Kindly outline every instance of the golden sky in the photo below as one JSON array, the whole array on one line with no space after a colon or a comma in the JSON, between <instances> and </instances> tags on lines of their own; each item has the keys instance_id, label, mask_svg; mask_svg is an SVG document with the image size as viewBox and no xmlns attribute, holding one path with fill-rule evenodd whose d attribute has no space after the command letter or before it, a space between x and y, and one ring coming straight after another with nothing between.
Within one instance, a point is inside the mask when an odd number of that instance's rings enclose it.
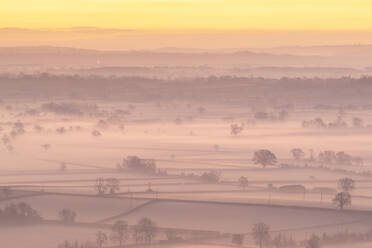
<instances>
[{"instance_id":1,"label":"golden sky","mask_svg":"<svg viewBox=\"0 0 372 248\"><path fill-rule=\"evenodd\" d=\"M107 28L171 30L200 29L239 30L357 30L372 30L372 0L172 0L42 0L0 0L0 27L39 28L61 28L85 26Z\"/></svg>"},{"instance_id":2,"label":"golden sky","mask_svg":"<svg viewBox=\"0 0 372 248\"><path fill-rule=\"evenodd\" d=\"M372 0L0 0L0 46L35 45L45 45L68 46L104 49L138 49L163 47L167 46L217 48L261 46L345 44L372 43Z\"/></svg>"}]
</instances>

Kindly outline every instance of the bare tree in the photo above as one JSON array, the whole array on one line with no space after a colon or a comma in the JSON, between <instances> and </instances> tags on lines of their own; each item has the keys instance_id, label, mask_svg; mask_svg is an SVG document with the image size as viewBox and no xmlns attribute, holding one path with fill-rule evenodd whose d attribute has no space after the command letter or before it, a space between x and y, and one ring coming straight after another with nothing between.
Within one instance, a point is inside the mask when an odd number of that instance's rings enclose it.
<instances>
[{"instance_id":1,"label":"bare tree","mask_svg":"<svg viewBox=\"0 0 372 248\"><path fill-rule=\"evenodd\" d=\"M60 171L64 172L65 170L66 172L67 167L65 162L61 162L60 167Z\"/></svg>"},{"instance_id":2,"label":"bare tree","mask_svg":"<svg viewBox=\"0 0 372 248\"><path fill-rule=\"evenodd\" d=\"M105 179L101 177L98 177L96 180L95 186L94 187L97 192L99 195L103 195L105 192L107 188L106 184L105 183Z\"/></svg>"},{"instance_id":3,"label":"bare tree","mask_svg":"<svg viewBox=\"0 0 372 248\"><path fill-rule=\"evenodd\" d=\"M347 206L351 205L351 195L347 192L340 192L336 194L332 201L339 209L343 210L345 206Z\"/></svg>"},{"instance_id":4,"label":"bare tree","mask_svg":"<svg viewBox=\"0 0 372 248\"><path fill-rule=\"evenodd\" d=\"M6 146L6 150L10 153L14 152L14 147L13 146L9 144L9 145Z\"/></svg>"},{"instance_id":5,"label":"bare tree","mask_svg":"<svg viewBox=\"0 0 372 248\"><path fill-rule=\"evenodd\" d=\"M110 194L114 194L118 191L120 190L120 181L118 179L114 178L107 178L106 181L106 186L109 190Z\"/></svg>"},{"instance_id":6,"label":"bare tree","mask_svg":"<svg viewBox=\"0 0 372 248\"><path fill-rule=\"evenodd\" d=\"M135 226L134 233L134 238L138 244L138 242L144 242L150 244L155 236L156 236L157 228L156 224L151 219L147 218L142 218L142 219L138 221L137 225Z\"/></svg>"},{"instance_id":7,"label":"bare tree","mask_svg":"<svg viewBox=\"0 0 372 248\"><path fill-rule=\"evenodd\" d=\"M92 242L87 241L83 243L78 244L80 243L78 241L72 242L71 243L67 240L62 243L58 245L58 248L96 248L96 245L91 243Z\"/></svg>"},{"instance_id":8,"label":"bare tree","mask_svg":"<svg viewBox=\"0 0 372 248\"><path fill-rule=\"evenodd\" d=\"M362 128L364 125L364 123L362 119L358 117L354 117L353 120L353 127L358 128Z\"/></svg>"},{"instance_id":9,"label":"bare tree","mask_svg":"<svg viewBox=\"0 0 372 248\"><path fill-rule=\"evenodd\" d=\"M352 161L353 165L359 166L363 166L364 163L363 158L357 156L353 156L355 157L352 157Z\"/></svg>"},{"instance_id":10,"label":"bare tree","mask_svg":"<svg viewBox=\"0 0 372 248\"><path fill-rule=\"evenodd\" d=\"M178 236L176 231L174 230L167 230L166 233L167 240L172 242L181 241L183 240L182 237Z\"/></svg>"},{"instance_id":11,"label":"bare tree","mask_svg":"<svg viewBox=\"0 0 372 248\"><path fill-rule=\"evenodd\" d=\"M344 178L342 178L338 180L338 186L342 191L346 192L350 192L354 190L355 188L355 181L353 179L346 177Z\"/></svg>"},{"instance_id":12,"label":"bare tree","mask_svg":"<svg viewBox=\"0 0 372 248\"><path fill-rule=\"evenodd\" d=\"M241 246L243 243L244 239L244 235L242 234L233 234L232 237L232 244Z\"/></svg>"},{"instance_id":13,"label":"bare tree","mask_svg":"<svg viewBox=\"0 0 372 248\"><path fill-rule=\"evenodd\" d=\"M306 248L319 248L321 247L320 238L317 236L313 234L310 238L306 243Z\"/></svg>"},{"instance_id":14,"label":"bare tree","mask_svg":"<svg viewBox=\"0 0 372 248\"><path fill-rule=\"evenodd\" d=\"M75 219L77 215L76 212L70 209L65 209L67 208L63 209L59 212L59 217L63 222L70 223L75 222Z\"/></svg>"},{"instance_id":15,"label":"bare tree","mask_svg":"<svg viewBox=\"0 0 372 248\"><path fill-rule=\"evenodd\" d=\"M321 152L319 153L318 158L319 162L327 164L331 164L335 162L336 160L336 153L334 151L328 150L327 151Z\"/></svg>"},{"instance_id":16,"label":"bare tree","mask_svg":"<svg viewBox=\"0 0 372 248\"><path fill-rule=\"evenodd\" d=\"M107 129L108 128L108 124L107 121L101 119L101 120L98 121L96 126L99 128L103 129Z\"/></svg>"},{"instance_id":17,"label":"bare tree","mask_svg":"<svg viewBox=\"0 0 372 248\"><path fill-rule=\"evenodd\" d=\"M309 161L314 162L315 160L315 153L313 149L310 149L309 152Z\"/></svg>"},{"instance_id":18,"label":"bare tree","mask_svg":"<svg viewBox=\"0 0 372 248\"><path fill-rule=\"evenodd\" d=\"M232 124L230 125L231 135L234 135L235 136L242 132L244 129L244 123L240 124L242 125L234 124Z\"/></svg>"},{"instance_id":19,"label":"bare tree","mask_svg":"<svg viewBox=\"0 0 372 248\"><path fill-rule=\"evenodd\" d=\"M4 134L1 139L4 145L6 145L10 143L11 142L10 137L6 134Z\"/></svg>"},{"instance_id":20,"label":"bare tree","mask_svg":"<svg viewBox=\"0 0 372 248\"><path fill-rule=\"evenodd\" d=\"M42 132L43 131L43 127L39 125L36 125L33 127L34 131L38 132Z\"/></svg>"},{"instance_id":21,"label":"bare tree","mask_svg":"<svg viewBox=\"0 0 372 248\"><path fill-rule=\"evenodd\" d=\"M98 231L96 234L96 241L98 248L102 248L104 246L102 245L106 243L108 239L107 235L103 232L102 231Z\"/></svg>"},{"instance_id":22,"label":"bare tree","mask_svg":"<svg viewBox=\"0 0 372 248\"><path fill-rule=\"evenodd\" d=\"M42 147L45 151L49 150L51 147L51 145L49 144L43 144Z\"/></svg>"},{"instance_id":23,"label":"bare tree","mask_svg":"<svg viewBox=\"0 0 372 248\"><path fill-rule=\"evenodd\" d=\"M66 129L64 127L60 127L56 129L56 132L60 134L62 134L66 132Z\"/></svg>"},{"instance_id":24,"label":"bare tree","mask_svg":"<svg viewBox=\"0 0 372 248\"><path fill-rule=\"evenodd\" d=\"M99 137L97 136L101 136L101 132L97 130L93 130L91 134L94 136Z\"/></svg>"},{"instance_id":25,"label":"bare tree","mask_svg":"<svg viewBox=\"0 0 372 248\"><path fill-rule=\"evenodd\" d=\"M270 239L270 233L269 235L270 228L267 224L263 223L258 223L254 225L252 229L252 235L257 245L259 245L260 248L262 248L264 244L268 242Z\"/></svg>"},{"instance_id":26,"label":"bare tree","mask_svg":"<svg viewBox=\"0 0 372 248\"><path fill-rule=\"evenodd\" d=\"M123 247L123 245L128 238L129 232L128 224L127 222L122 220L119 220L115 222L112 228L112 231L111 240L119 243L119 247Z\"/></svg>"},{"instance_id":27,"label":"bare tree","mask_svg":"<svg viewBox=\"0 0 372 248\"><path fill-rule=\"evenodd\" d=\"M200 114L202 114L206 112L206 109L203 107L198 107L197 110Z\"/></svg>"},{"instance_id":28,"label":"bare tree","mask_svg":"<svg viewBox=\"0 0 372 248\"><path fill-rule=\"evenodd\" d=\"M238 184L240 188L241 187L244 191L248 185L248 180L245 176L241 176L238 180Z\"/></svg>"},{"instance_id":29,"label":"bare tree","mask_svg":"<svg viewBox=\"0 0 372 248\"><path fill-rule=\"evenodd\" d=\"M291 153L292 155L295 160L303 160L305 156L305 152L303 152L303 150L299 148L295 148L291 150Z\"/></svg>"},{"instance_id":30,"label":"bare tree","mask_svg":"<svg viewBox=\"0 0 372 248\"><path fill-rule=\"evenodd\" d=\"M4 195L6 198L10 197L12 193L12 189L10 187L6 186L2 188L2 191Z\"/></svg>"},{"instance_id":31,"label":"bare tree","mask_svg":"<svg viewBox=\"0 0 372 248\"><path fill-rule=\"evenodd\" d=\"M342 151L336 153L335 162L342 165L352 165L352 156Z\"/></svg>"},{"instance_id":32,"label":"bare tree","mask_svg":"<svg viewBox=\"0 0 372 248\"><path fill-rule=\"evenodd\" d=\"M260 164L264 167L266 167L268 165L272 165L276 163L277 161L277 159L274 153L273 153L269 150L262 149L264 150L259 150L255 152L252 161L256 164Z\"/></svg>"}]
</instances>

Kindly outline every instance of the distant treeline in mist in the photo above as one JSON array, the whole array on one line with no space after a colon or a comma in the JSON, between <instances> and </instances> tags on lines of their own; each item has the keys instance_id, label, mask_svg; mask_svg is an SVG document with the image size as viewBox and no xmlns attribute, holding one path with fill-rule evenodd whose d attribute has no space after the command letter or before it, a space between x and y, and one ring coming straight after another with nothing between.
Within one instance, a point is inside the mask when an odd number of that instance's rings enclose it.
<instances>
[{"instance_id":1,"label":"distant treeline in mist","mask_svg":"<svg viewBox=\"0 0 372 248\"><path fill-rule=\"evenodd\" d=\"M362 77L357 79L348 77L333 79L309 78L286 78L276 79L237 77L228 76L187 79L153 79L137 77L120 77L116 76L106 77L99 76L57 75L43 73L39 74L0 74L0 100L13 99L75 99L150 102L179 100L186 101L213 102L227 104L256 104L260 103L268 105L285 104L327 103L342 104L354 103L359 104L369 104L372 93L372 77Z\"/></svg>"}]
</instances>

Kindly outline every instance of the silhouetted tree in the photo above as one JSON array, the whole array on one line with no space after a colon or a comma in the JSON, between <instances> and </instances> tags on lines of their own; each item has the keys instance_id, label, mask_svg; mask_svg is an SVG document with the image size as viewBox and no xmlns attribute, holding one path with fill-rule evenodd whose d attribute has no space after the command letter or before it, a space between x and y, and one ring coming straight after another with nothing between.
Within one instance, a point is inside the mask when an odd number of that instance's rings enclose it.
<instances>
[{"instance_id":1,"label":"silhouetted tree","mask_svg":"<svg viewBox=\"0 0 372 248\"><path fill-rule=\"evenodd\" d=\"M5 133L2 137L2 141L4 145L6 145L10 143L11 141L8 135L6 134Z\"/></svg>"},{"instance_id":2,"label":"silhouetted tree","mask_svg":"<svg viewBox=\"0 0 372 248\"><path fill-rule=\"evenodd\" d=\"M84 243L80 243L80 245L78 241L72 242L67 241L67 240L62 243L58 245L58 248L96 248L97 246L88 241Z\"/></svg>"},{"instance_id":3,"label":"silhouetted tree","mask_svg":"<svg viewBox=\"0 0 372 248\"><path fill-rule=\"evenodd\" d=\"M107 178L106 181L106 186L109 190L110 194L114 194L118 191L120 190L120 181L118 179L114 178Z\"/></svg>"},{"instance_id":4,"label":"silhouetted tree","mask_svg":"<svg viewBox=\"0 0 372 248\"><path fill-rule=\"evenodd\" d=\"M238 184L240 188L241 187L244 191L248 185L248 180L245 176L241 176L238 180Z\"/></svg>"},{"instance_id":5,"label":"silhouetted tree","mask_svg":"<svg viewBox=\"0 0 372 248\"><path fill-rule=\"evenodd\" d=\"M102 248L104 246L102 245L106 243L108 239L107 235L103 232L102 231L98 231L96 234L96 241L98 248Z\"/></svg>"},{"instance_id":6,"label":"silhouetted tree","mask_svg":"<svg viewBox=\"0 0 372 248\"><path fill-rule=\"evenodd\" d=\"M352 157L352 161L353 165L360 166L362 166L364 163L363 158L359 157L355 156L357 157Z\"/></svg>"},{"instance_id":7,"label":"silhouetted tree","mask_svg":"<svg viewBox=\"0 0 372 248\"><path fill-rule=\"evenodd\" d=\"M309 161L314 162L315 160L315 154L313 149L310 149L309 152Z\"/></svg>"},{"instance_id":8,"label":"silhouetted tree","mask_svg":"<svg viewBox=\"0 0 372 248\"><path fill-rule=\"evenodd\" d=\"M51 147L51 145L49 144L43 144L42 147L45 151L49 150Z\"/></svg>"},{"instance_id":9,"label":"silhouetted tree","mask_svg":"<svg viewBox=\"0 0 372 248\"><path fill-rule=\"evenodd\" d=\"M96 180L95 187L94 185L95 189L99 195L103 195L105 192L107 188L106 184L105 183L105 179L101 177L98 177Z\"/></svg>"},{"instance_id":10,"label":"silhouetted tree","mask_svg":"<svg viewBox=\"0 0 372 248\"><path fill-rule=\"evenodd\" d=\"M347 206L351 205L351 195L347 192L340 192L336 194L332 201L339 209L343 210L345 206Z\"/></svg>"},{"instance_id":11,"label":"silhouetted tree","mask_svg":"<svg viewBox=\"0 0 372 248\"><path fill-rule=\"evenodd\" d=\"M257 245L259 245L260 248L262 248L264 244L268 242L270 240L270 236L269 232L270 230L269 226L264 223L258 223L254 225L252 229L252 235Z\"/></svg>"},{"instance_id":12,"label":"silhouetted tree","mask_svg":"<svg viewBox=\"0 0 372 248\"><path fill-rule=\"evenodd\" d=\"M60 134L62 134L66 132L66 129L64 127L60 127L56 129L56 132Z\"/></svg>"},{"instance_id":13,"label":"silhouetted tree","mask_svg":"<svg viewBox=\"0 0 372 248\"><path fill-rule=\"evenodd\" d=\"M59 217L63 222L70 223L75 222L75 219L77 215L76 212L70 209L65 209L67 208L63 209L59 212Z\"/></svg>"},{"instance_id":14,"label":"silhouetted tree","mask_svg":"<svg viewBox=\"0 0 372 248\"><path fill-rule=\"evenodd\" d=\"M241 246L243 243L244 239L244 235L242 234L233 234L232 237L232 244Z\"/></svg>"},{"instance_id":15,"label":"silhouetted tree","mask_svg":"<svg viewBox=\"0 0 372 248\"><path fill-rule=\"evenodd\" d=\"M348 154L347 154L344 152L337 152L335 155L335 162L342 165L352 165L352 156Z\"/></svg>"},{"instance_id":16,"label":"silhouetted tree","mask_svg":"<svg viewBox=\"0 0 372 248\"><path fill-rule=\"evenodd\" d=\"M320 238L317 236L313 234L310 238L306 243L306 248L320 248L321 246Z\"/></svg>"},{"instance_id":17,"label":"silhouetted tree","mask_svg":"<svg viewBox=\"0 0 372 248\"><path fill-rule=\"evenodd\" d=\"M60 164L60 171L64 172L64 170L65 172L67 168L66 163L62 162Z\"/></svg>"},{"instance_id":18,"label":"silhouetted tree","mask_svg":"<svg viewBox=\"0 0 372 248\"><path fill-rule=\"evenodd\" d=\"M205 172L200 176L202 177L200 177L202 181L209 183L218 183L220 179L220 173L213 171L209 172Z\"/></svg>"},{"instance_id":19,"label":"silhouetted tree","mask_svg":"<svg viewBox=\"0 0 372 248\"><path fill-rule=\"evenodd\" d=\"M6 198L10 197L12 193L12 189L10 187L6 186L2 188L2 191L4 195Z\"/></svg>"},{"instance_id":20,"label":"silhouetted tree","mask_svg":"<svg viewBox=\"0 0 372 248\"><path fill-rule=\"evenodd\" d=\"M353 119L353 127L358 128L362 128L364 126L363 121L361 118L355 117Z\"/></svg>"},{"instance_id":21,"label":"silhouetted tree","mask_svg":"<svg viewBox=\"0 0 372 248\"><path fill-rule=\"evenodd\" d=\"M200 114L202 114L206 112L206 109L203 107L198 107L197 110Z\"/></svg>"},{"instance_id":22,"label":"silhouetted tree","mask_svg":"<svg viewBox=\"0 0 372 248\"><path fill-rule=\"evenodd\" d=\"M304 159L305 155L305 151L304 153L303 150L299 148L295 148L291 150L292 155L295 160L300 160Z\"/></svg>"},{"instance_id":23,"label":"silhouetted tree","mask_svg":"<svg viewBox=\"0 0 372 248\"><path fill-rule=\"evenodd\" d=\"M108 124L104 119L103 121L102 119L98 121L97 126L99 128L104 129L108 128Z\"/></svg>"},{"instance_id":24,"label":"silhouetted tree","mask_svg":"<svg viewBox=\"0 0 372 248\"><path fill-rule=\"evenodd\" d=\"M334 163L336 160L336 155L334 151L326 150L328 151L321 152L319 153L318 158L319 162L323 163L330 164Z\"/></svg>"},{"instance_id":25,"label":"silhouetted tree","mask_svg":"<svg viewBox=\"0 0 372 248\"><path fill-rule=\"evenodd\" d=\"M91 134L94 136L99 137L97 136L101 136L101 132L100 132L97 130L93 130Z\"/></svg>"},{"instance_id":26,"label":"silhouetted tree","mask_svg":"<svg viewBox=\"0 0 372 248\"><path fill-rule=\"evenodd\" d=\"M234 135L235 136L242 132L244 129L244 123L240 124L242 125L234 124L232 124L230 125L231 135Z\"/></svg>"},{"instance_id":27,"label":"silhouetted tree","mask_svg":"<svg viewBox=\"0 0 372 248\"><path fill-rule=\"evenodd\" d=\"M119 243L119 247L123 247L123 245L128 238L129 232L128 224L127 222L122 220L117 220L112 227L112 233L111 237L112 241L117 242Z\"/></svg>"},{"instance_id":28,"label":"silhouetted tree","mask_svg":"<svg viewBox=\"0 0 372 248\"><path fill-rule=\"evenodd\" d=\"M13 203L5 206L5 207L2 211L0 208L0 223L24 223L37 222L43 219L41 217L38 213L35 209L34 209L28 204L24 202L19 202L21 203L15 204Z\"/></svg>"},{"instance_id":29,"label":"silhouetted tree","mask_svg":"<svg viewBox=\"0 0 372 248\"><path fill-rule=\"evenodd\" d=\"M42 132L43 131L43 127L39 125L36 125L33 127L34 131L38 132Z\"/></svg>"},{"instance_id":30,"label":"silhouetted tree","mask_svg":"<svg viewBox=\"0 0 372 248\"><path fill-rule=\"evenodd\" d=\"M346 177L344 178L342 178L338 180L338 186L342 191L346 192L350 192L354 190L355 188L355 181L353 179Z\"/></svg>"},{"instance_id":31,"label":"silhouetted tree","mask_svg":"<svg viewBox=\"0 0 372 248\"><path fill-rule=\"evenodd\" d=\"M9 143L6 147L7 151L10 153L14 152L14 147L10 144Z\"/></svg>"},{"instance_id":32,"label":"silhouetted tree","mask_svg":"<svg viewBox=\"0 0 372 248\"><path fill-rule=\"evenodd\" d=\"M320 118L316 118L313 120L306 121L306 120L302 122L302 127L307 128L327 128L327 124Z\"/></svg>"},{"instance_id":33,"label":"silhouetted tree","mask_svg":"<svg viewBox=\"0 0 372 248\"><path fill-rule=\"evenodd\" d=\"M142 218L137 224L134 229L134 238L138 244L138 242L142 242L150 244L155 236L157 231L157 227L155 223L151 219L147 218Z\"/></svg>"},{"instance_id":34,"label":"silhouetted tree","mask_svg":"<svg viewBox=\"0 0 372 248\"><path fill-rule=\"evenodd\" d=\"M150 174L156 173L156 161L153 159L142 159L136 156L128 156L127 158L123 160L122 167L140 172L147 173L152 173Z\"/></svg>"},{"instance_id":35,"label":"silhouetted tree","mask_svg":"<svg viewBox=\"0 0 372 248\"><path fill-rule=\"evenodd\" d=\"M268 165L272 165L276 163L277 161L277 159L274 153L273 153L269 150L259 150L255 152L252 161L256 164L260 164L264 167L266 167Z\"/></svg>"},{"instance_id":36,"label":"silhouetted tree","mask_svg":"<svg viewBox=\"0 0 372 248\"><path fill-rule=\"evenodd\" d=\"M167 240L170 241L174 242L183 240L182 237L180 237L178 236L176 231L174 230L167 230L166 232Z\"/></svg>"}]
</instances>

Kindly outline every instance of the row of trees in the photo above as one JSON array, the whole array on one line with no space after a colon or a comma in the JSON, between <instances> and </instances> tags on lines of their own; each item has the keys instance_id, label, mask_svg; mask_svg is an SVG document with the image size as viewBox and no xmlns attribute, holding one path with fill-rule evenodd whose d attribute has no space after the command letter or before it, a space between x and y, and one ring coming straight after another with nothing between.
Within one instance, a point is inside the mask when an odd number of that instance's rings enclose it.
<instances>
[{"instance_id":1,"label":"row of trees","mask_svg":"<svg viewBox=\"0 0 372 248\"><path fill-rule=\"evenodd\" d=\"M254 120L269 121L283 121L287 119L288 117L288 112L285 110L282 110L278 111L273 111L269 112L263 111L259 111L255 112L253 116ZM245 128L245 123L243 122L239 124L235 123L234 123L230 125L230 134L234 136L236 136L242 132ZM247 123L252 125L252 122Z\"/></svg>"},{"instance_id":2,"label":"row of trees","mask_svg":"<svg viewBox=\"0 0 372 248\"><path fill-rule=\"evenodd\" d=\"M7 223L14 224L33 223L38 222L42 220L42 218L36 210L34 209L28 204L24 202L19 202L21 203L14 204L14 203L7 205L2 209L0 209L0 223L4 224Z\"/></svg>"},{"instance_id":3,"label":"row of trees","mask_svg":"<svg viewBox=\"0 0 372 248\"><path fill-rule=\"evenodd\" d=\"M119 248L124 247L125 243L131 238L136 244L144 243L142 244L151 244L156 236L158 230L157 226L155 222L148 218L141 218L133 228L130 228L127 222L123 220L119 220L114 223L111 228L111 232L108 234L102 231L99 231L96 233L95 242L90 242L80 243L76 241L72 242L66 241L57 246L60 248L101 248L105 245L110 241L118 245Z\"/></svg>"},{"instance_id":4,"label":"row of trees","mask_svg":"<svg viewBox=\"0 0 372 248\"><path fill-rule=\"evenodd\" d=\"M291 154L294 159L298 161L305 160L316 162L331 164L350 165L363 165L363 159L359 157L352 156L342 151L338 152L328 150L320 152L316 158L313 150L310 150L310 154L308 159L306 159L306 153L300 148L295 148L291 150ZM128 169L139 172L152 174L157 173L157 168L155 159L142 159L136 156L128 156L127 158L123 159L122 163L118 163L117 166L118 170ZM276 155L271 151L267 149L262 149L254 152L252 160L254 164L258 164L264 167L271 165L275 165L278 161ZM203 175L207 177L209 175Z\"/></svg>"},{"instance_id":5,"label":"row of trees","mask_svg":"<svg viewBox=\"0 0 372 248\"><path fill-rule=\"evenodd\" d=\"M353 179L345 177L338 180L338 187L341 191L336 194L332 201L339 209L343 210L344 208L345 207L351 205L352 201L352 198L351 193L355 188L355 182Z\"/></svg>"},{"instance_id":6,"label":"row of trees","mask_svg":"<svg viewBox=\"0 0 372 248\"><path fill-rule=\"evenodd\" d=\"M143 159L136 156L127 156L129 157L123 159L122 163L117 163L117 168L120 170L127 169L132 170L137 172L153 174L157 172L156 161L153 159Z\"/></svg>"},{"instance_id":7,"label":"row of trees","mask_svg":"<svg viewBox=\"0 0 372 248\"><path fill-rule=\"evenodd\" d=\"M352 201L351 190L352 192L355 188L355 182L353 179L345 177L338 180L338 187L341 191L336 194L332 200L333 204L335 204L338 208L342 210L345 207L351 205ZM286 185L288 186L283 186L278 189L284 189L284 187L290 188L293 190L291 191L296 190L297 192L301 192L305 193L306 191L305 187L301 185ZM238 186L241 187L244 191L248 186L248 180L245 176L241 176L238 180ZM270 185L271 189L274 186Z\"/></svg>"},{"instance_id":8,"label":"row of trees","mask_svg":"<svg viewBox=\"0 0 372 248\"><path fill-rule=\"evenodd\" d=\"M33 209L29 204L24 202L14 203L7 205L2 209L0 207L0 223L32 223L41 221L42 219L37 210ZM70 209L64 208L58 214L61 221L68 223L74 222L77 215L76 212Z\"/></svg>"},{"instance_id":9,"label":"row of trees","mask_svg":"<svg viewBox=\"0 0 372 248\"><path fill-rule=\"evenodd\" d=\"M120 189L120 182L118 179L114 178L108 178L98 177L94 186L94 188L97 193L97 194L102 195L107 194L105 193L113 194L117 193Z\"/></svg>"},{"instance_id":10,"label":"row of trees","mask_svg":"<svg viewBox=\"0 0 372 248\"><path fill-rule=\"evenodd\" d=\"M266 247L264 246L273 247L280 247L287 248L294 247L296 246L296 242L291 236L289 237L281 233L277 234L277 235L272 237L270 233L270 228L267 224L260 222L262 223L257 223L253 225L252 229L250 234L251 234L256 244L257 245L261 248ZM232 243L236 245L242 245L244 241L244 234L234 234L232 237ZM317 248L319 247L315 247L313 248Z\"/></svg>"},{"instance_id":11,"label":"row of trees","mask_svg":"<svg viewBox=\"0 0 372 248\"><path fill-rule=\"evenodd\" d=\"M291 236L286 236L285 234L279 233L275 236L271 235L270 227L266 224L261 222L261 223L254 224L250 233L252 236L256 244L259 248L268 247L287 248L294 247L298 247L299 243ZM321 244L321 239L317 236L313 234L310 238L302 242L305 248L320 248L322 243ZM244 243L244 234L232 234L232 243L240 246Z\"/></svg>"},{"instance_id":12,"label":"row of trees","mask_svg":"<svg viewBox=\"0 0 372 248\"><path fill-rule=\"evenodd\" d=\"M299 161L304 161L306 160L312 162L316 162L328 164L349 165L354 165L359 166L363 165L363 160L361 157L353 156L342 151L337 152L337 151L328 150L324 151L320 151L318 155L316 156L313 150L309 150L309 156L310 157L306 158L306 153L300 148L295 148L291 150L291 154L294 160Z\"/></svg>"},{"instance_id":13,"label":"row of trees","mask_svg":"<svg viewBox=\"0 0 372 248\"><path fill-rule=\"evenodd\" d=\"M289 114L287 110L276 110L272 111L259 111L255 112L253 116L257 120L281 121L285 121L288 118Z\"/></svg>"},{"instance_id":14,"label":"row of trees","mask_svg":"<svg viewBox=\"0 0 372 248\"><path fill-rule=\"evenodd\" d=\"M14 146L12 145L12 141L17 137L24 134L26 132L24 128L24 124L22 122L18 121L12 124L11 129L9 132L10 133L4 133L1 138L1 142L2 142L5 148L8 152L13 152L14 150ZM0 126L0 131L1 133L2 129Z\"/></svg>"},{"instance_id":15,"label":"row of trees","mask_svg":"<svg viewBox=\"0 0 372 248\"><path fill-rule=\"evenodd\" d=\"M211 171L207 172L203 172L202 174L189 173L187 174L183 173L180 175L189 179L203 181L201 182L208 183L219 183L220 181L221 173L218 171Z\"/></svg>"},{"instance_id":16,"label":"row of trees","mask_svg":"<svg viewBox=\"0 0 372 248\"><path fill-rule=\"evenodd\" d=\"M310 120L305 120L301 123L303 128L308 128L327 129L348 128L350 126L341 118L343 117L339 116L338 115L337 119L331 122L327 123L321 118L317 118ZM355 116L352 120L351 127L356 128L363 128L364 126L364 121L360 118Z\"/></svg>"},{"instance_id":17,"label":"row of trees","mask_svg":"<svg viewBox=\"0 0 372 248\"><path fill-rule=\"evenodd\" d=\"M58 214L61 221L67 223L71 223L75 222L75 221L77 214L76 212L70 209L65 208L61 210Z\"/></svg>"}]
</instances>

